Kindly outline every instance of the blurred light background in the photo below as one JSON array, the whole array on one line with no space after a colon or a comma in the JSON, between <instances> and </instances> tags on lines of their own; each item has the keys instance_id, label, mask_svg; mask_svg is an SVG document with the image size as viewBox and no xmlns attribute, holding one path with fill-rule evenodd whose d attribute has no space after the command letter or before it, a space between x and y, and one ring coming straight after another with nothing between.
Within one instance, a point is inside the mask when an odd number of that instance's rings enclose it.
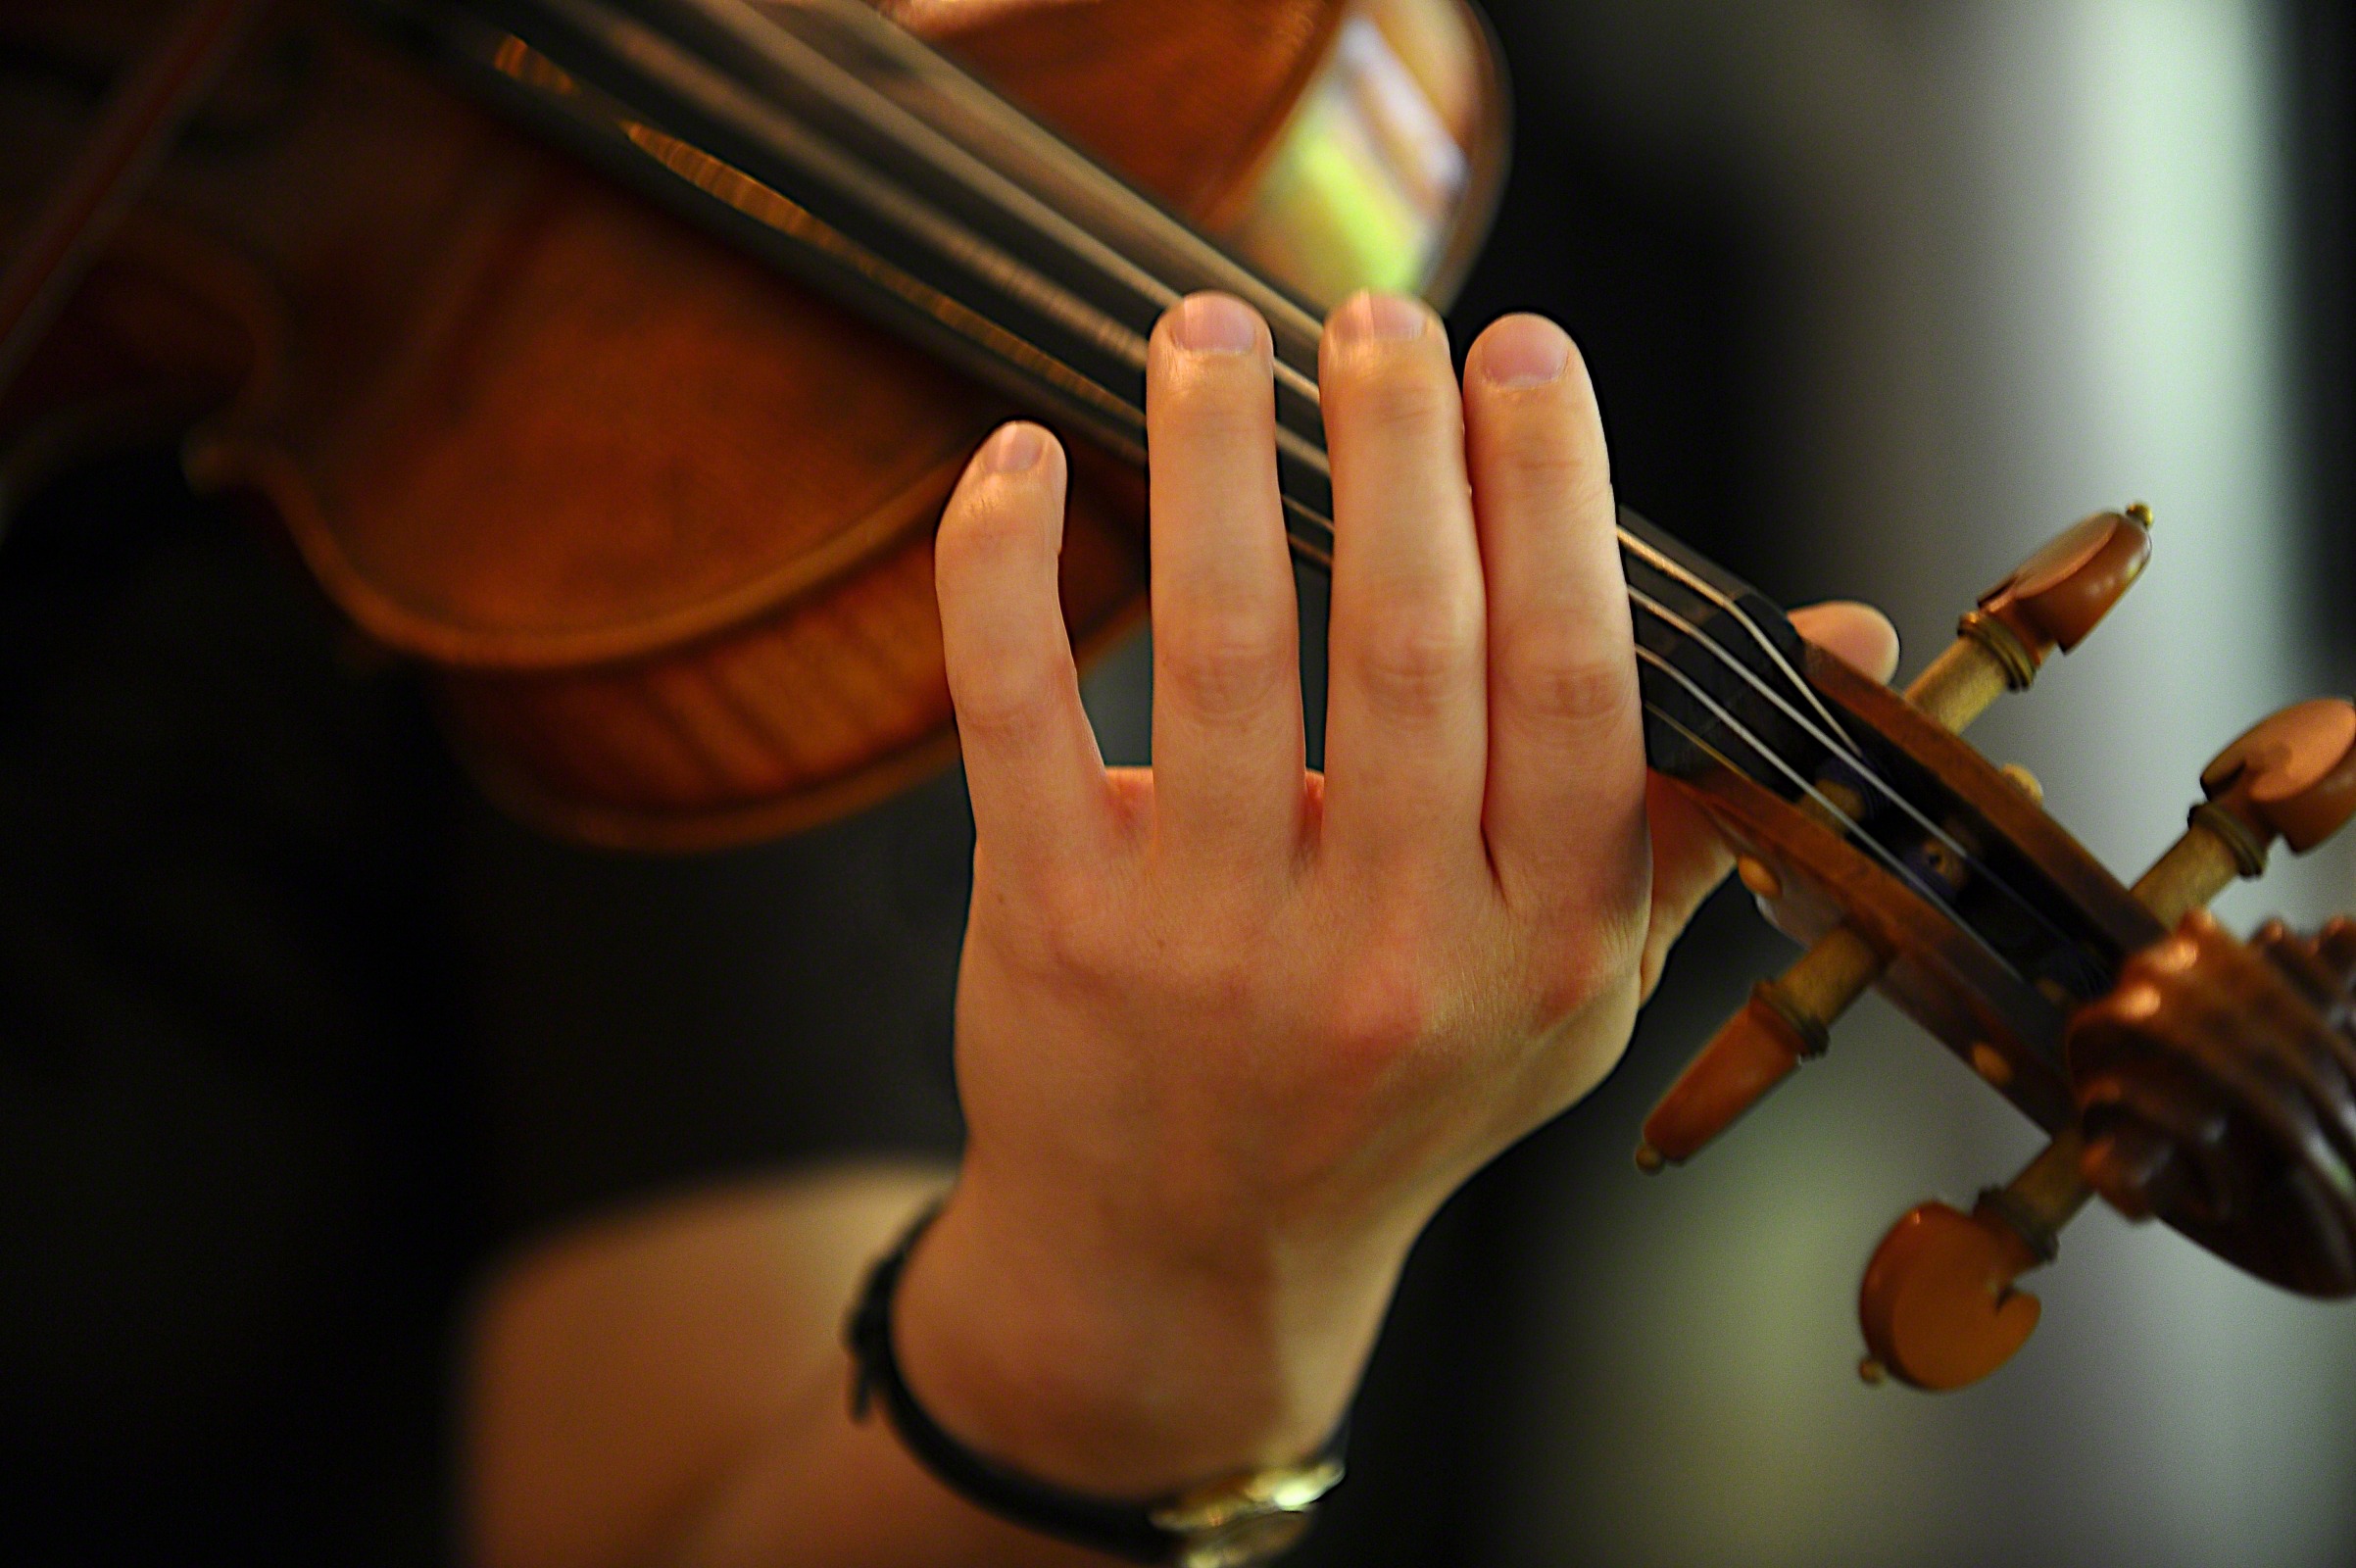
<instances>
[{"instance_id":1,"label":"blurred light background","mask_svg":"<svg viewBox=\"0 0 2356 1568\"><path fill-rule=\"evenodd\" d=\"M1605 403L1622 497L1785 599L1860 596L1891 611L1915 669L1946 643L1956 612L2040 540L2086 512L2143 498L2158 514L2154 569L2090 643L1974 729L1979 746L2040 776L2051 811L2129 877L2174 838L2207 758L2276 706L2351 686L2346 218L2350 25L2338 6L2226 0L1499 0L1490 6L1518 86L1518 163L1495 243L1454 317L1459 343L1502 309L1547 309L1581 336ZM1627 1158L1643 1111L1722 1015L1790 952L1733 896L1707 911L1613 1082L1468 1189L1420 1252L1362 1404L1354 1477L1309 1561L1362 1564L2335 1564L2356 1562L2356 1306L2305 1302L2245 1278L2167 1232L2089 1210L2037 1285L2046 1318L2018 1362L1981 1389L1938 1398L1857 1384L1856 1277L1889 1221L1923 1197L1965 1202L2035 1152L2036 1131L1876 999L1838 1031L1834 1051L1691 1167L1647 1183ZM2356 907L2356 861L2329 850L2225 901L2233 923ZM1146 653L1133 649L1091 686L1110 754L1143 759Z\"/></svg>"}]
</instances>

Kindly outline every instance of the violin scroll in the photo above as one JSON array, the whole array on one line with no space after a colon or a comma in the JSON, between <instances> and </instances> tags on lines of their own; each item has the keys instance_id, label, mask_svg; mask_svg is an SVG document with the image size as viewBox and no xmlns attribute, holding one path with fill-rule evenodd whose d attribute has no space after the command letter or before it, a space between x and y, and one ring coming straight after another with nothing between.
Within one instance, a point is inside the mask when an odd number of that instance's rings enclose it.
<instances>
[{"instance_id":1,"label":"violin scroll","mask_svg":"<svg viewBox=\"0 0 2356 1568\"><path fill-rule=\"evenodd\" d=\"M2203 911L2193 911L2167 941L2135 956L2113 995L2074 1018L2068 1047L2086 1146L2081 1170L2089 1185L2129 1218L2163 1217L2259 1276L2305 1295L2356 1296L2356 923L2338 918L2307 938L2272 921L2244 945Z\"/></svg>"},{"instance_id":2,"label":"violin scroll","mask_svg":"<svg viewBox=\"0 0 2356 1568\"><path fill-rule=\"evenodd\" d=\"M1760 984L1645 1119L1637 1164L1648 1173L1692 1157L1828 1044L1831 1025L1867 988L1879 988L2052 1136L2049 1145L2008 1183L1983 1192L1968 1212L1934 1201L1908 1211L1884 1239L1861 1282L1862 1374L1926 1389L1960 1389L2004 1365L2032 1336L2042 1307L2019 1281L2058 1256L2060 1231L2097 1195L2133 1218L2155 1216L2253 1274L2306 1294L2356 1296L2356 922L2336 921L2309 939L2273 924L2244 945L2207 916L2204 906L2236 879L2261 874L2276 842L2304 854L2356 816L2356 705L2334 699L2288 707L2240 735L2207 765L2184 834L2132 887L2122 885L2046 815L2033 777L1992 765L1956 736L2002 694L2027 689L2050 655L2077 647L2139 576L2149 557L2151 514L2141 506L2094 514L2063 532L1976 601L1952 644L1899 695L1820 657L1808 679L1849 732L1815 775L1781 796L1725 777L1696 779L1691 790L1735 843L1742 879L1777 924L1811 946L1781 977Z\"/></svg>"},{"instance_id":3,"label":"violin scroll","mask_svg":"<svg viewBox=\"0 0 2356 1568\"><path fill-rule=\"evenodd\" d=\"M1860 1289L1860 1320L1871 1354L1863 1370L1934 1391L1964 1386L1999 1368L2035 1329L2036 1307L2014 1281L2057 1255L2059 1229L2097 1193L2131 1220L2158 1217L2251 1274L2315 1297L2356 1296L2356 922L2337 918L2309 938L2272 921L2246 944L2230 935L2203 906L2237 876L2257 876L2275 840L2310 850L2356 813L2356 705L2331 699L2284 709L2233 742L2201 775L2206 800L2193 808L2186 832L2132 890L2175 931L2128 958L2109 994L2074 1011L2062 1040L2076 1118L2010 1185L1985 1193L1969 1217L1936 1202L1913 1209L1884 1238Z\"/></svg>"}]
</instances>

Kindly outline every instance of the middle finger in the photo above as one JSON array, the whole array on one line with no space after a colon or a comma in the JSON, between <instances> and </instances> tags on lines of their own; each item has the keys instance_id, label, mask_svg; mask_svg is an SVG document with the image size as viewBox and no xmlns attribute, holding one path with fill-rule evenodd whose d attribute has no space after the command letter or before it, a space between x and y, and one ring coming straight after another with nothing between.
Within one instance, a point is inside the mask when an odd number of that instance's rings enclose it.
<instances>
[{"instance_id":1,"label":"middle finger","mask_svg":"<svg viewBox=\"0 0 2356 1568\"><path fill-rule=\"evenodd\" d=\"M1157 835L1177 856L1218 861L1231 871L1287 864L1300 829L1304 747L1298 661L1298 612L1277 485L1271 346L1264 323L1238 299L1198 293L1166 314L1152 338L1148 385L1154 668L1153 751Z\"/></svg>"},{"instance_id":2,"label":"middle finger","mask_svg":"<svg viewBox=\"0 0 2356 1568\"><path fill-rule=\"evenodd\" d=\"M1340 858L1396 866L1401 859L1437 860L1478 846L1487 743L1485 598L1465 466L1461 404L1443 325L1420 301L1360 294L1335 313L1323 341L1320 387L1334 480L1335 553L1329 645L1326 844Z\"/></svg>"}]
</instances>

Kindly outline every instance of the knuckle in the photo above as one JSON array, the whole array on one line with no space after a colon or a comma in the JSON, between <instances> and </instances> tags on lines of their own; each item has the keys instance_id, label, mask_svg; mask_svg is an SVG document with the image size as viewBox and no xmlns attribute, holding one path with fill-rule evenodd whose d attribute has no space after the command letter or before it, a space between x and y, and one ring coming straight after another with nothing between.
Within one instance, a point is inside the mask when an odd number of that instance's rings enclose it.
<instances>
[{"instance_id":1,"label":"knuckle","mask_svg":"<svg viewBox=\"0 0 2356 1568\"><path fill-rule=\"evenodd\" d=\"M1220 935L1159 947L1152 960L1155 990L1192 1015L1226 1018L1247 1014L1265 966L1237 944Z\"/></svg>"},{"instance_id":2,"label":"knuckle","mask_svg":"<svg viewBox=\"0 0 2356 1568\"><path fill-rule=\"evenodd\" d=\"M1565 646L1565 639L1551 636L1518 637L1497 653L1496 675L1499 696L1506 707L1541 722L1584 730L1605 726L1622 718L1635 699L1636 683L1627 661Z\"/></svg>"},{"instance_id":3,"label":"knuckle","mask_svg":"<svg viewBox=\"0 0 2356 1568\"><path fill-rule=\"evenodd\" d=\"M945 594L969 577L1014 563L1031 564L1053 558L1056 545L1056 519L1051 512L1026 504L1027 497L1009 493L1013 486L994 485L961 491L947 511L934 540L936 583Z\"/></svg>"},{"instance_id":4,"label":"knuckle","mask_svg":"<svg viewBox=\"0 0 2356 1568\"><path fill-rule=\"evenodd\" d=\"M1274 416L1272 385L1266 373L1251 361L1224 359L1207 363L1192 362L1176 367L1149 386L1154 413L1187 435L1240 442L1264 436Z\"/></svg>"},{"instance_id":5,"label":"knuckle","mask_svg":"<svg viewBox=\"0 0 2356 1568\"><path fill-rule=\"evenodd\" d=\"M1382 1077L1435 1037L1441 1026L1442 1000L1439 989L1419 961L1376 963L1359 970L1337 1001L1325 1023L1329 1057L1341 1073L1350 1078Z\"/></svg>"},{"instance_id":6,"label":"knuckle","mask_svg":"<svg viewBox=\"0 0 2356 1568\"><path fill-rule=\"evenodd\" d=\"M1339 388L1339 422L1346 430L1372 438L1388 437L1453 424L1459 416L1455 385L1411 350L1354 355L1345 361Z\"/></svg>"},{"instance_id":7,"label":"knuckle","mask_svg":"<svg viewBox=\"0 0 2356 1568\"><path fill-rule=\"evenodd\" d=\"M1286 682L1297 678L1296 660L1283 626L1264 616L1235 610L1176 619L1156 631L1157 676L1190 710L1208 718L1232 718L1259 708Z\"/></svg>"},{"instance_id":8,"label":"knuckle","mask_svg":"<svg viewBox=\"0 0 2356 1568\"><path fill-rule=\"evenodd\" d=\"M968 734L1002 738L1021 736L1043 724L1055 702L1055 684L1047 672L1024 661L1003 658L978 662L953 662L950 671L951 697L959 727Z\"/></svg>"},{"instance_id":9,"label":"knuckle","mask_svg":"<svg viewBox=\"0 0 2356 1568\"><path fill-rule=\"evenodd\" d=\"M1550 1023L1574 1017L1638 986L1649 959L1649 923L1642 909L1592 915L1578 925L1570 941L1556 947L1539 981L1539 1001L1542 1012Z\"/></svg>"},{"instance_id":10,"label":"knuckle","mask_svg":"<svg viewBox=\"0 0 2356 1568\"><path fill-rule=\"evenodd\" d=\"M1362 1083L1396 1068L1445 1036L1462 988L1453 981L1453 924L1445 902L1399 882L1372 896L1357 926L1350 960L1341 966L1322 1024L1339 1070Z\"/></svg>"},{"instance_id":11,"label":"knuckle","mask_svg":"<svg viewBox=\"0 0 2356 1568\"><path fill-rule=\"evenodd\" d=\"M1610 507L1613 494L1608 465L1599 454L1584 451L1568 432L1550 426L1525 435L1515 433L1498 443L1502 456L1490 471L1507 488L1508 498L1551 517L1584 517Z\"/></svg>"},{"instance_id":12,"label":"knuckle","mask_svg":"<svg viewBox=\"0 0 2356 1568\"><path fill-rule=\"evenodd\" d=\"M1123 948L1114 938L1120 923L1109 918L1096 879L1067 870L1050 869L1029 875L1021 892L1022 954L1032 971L1060 988L1086 990L1118 983Z\"/></svg>"},{"instance_id":13,"label":"knuckle","mask_svg":"<svg viewBox=\"0 0 2356 1568\"><path fill-rule=\"evenodd\" d=\"M1475 679L1483 658L1485 633L1479 605L1467 594L1416 610L1403 608L1391 615L1352 653L1352 671L1371 699L1385 708L1411 716L1430 714L1454 699Z\"/></svg>"}]
</instances>

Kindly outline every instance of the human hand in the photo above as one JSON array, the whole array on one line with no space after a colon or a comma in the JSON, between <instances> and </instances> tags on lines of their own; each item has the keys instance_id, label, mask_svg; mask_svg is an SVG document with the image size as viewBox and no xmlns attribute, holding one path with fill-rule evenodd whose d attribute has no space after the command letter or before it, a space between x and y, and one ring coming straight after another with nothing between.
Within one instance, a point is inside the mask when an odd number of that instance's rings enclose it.
<instances>
[{"instance_id":1,"label":"human hand","mask_svg":"<svg viewBox=\"0 0 2356 1568\"><path fill-rule=\"evenodd\" d=\"M1325 772L1305 769L1294 595L1276 481L1269 337L1235 300L1198 295L1163 318L1149 362L1155 765L1107 771L1084 714L1055 593L1065 465L1044 430L1010 424L979 454L943 520L937 552L943 628L978 833L974 900L959 984L957 1064L970 1140L957 1189L901 1287L901 1353L909 1381L943 1423L985 1453L1069 1487L1138 1495L1313 1449L1346 1407L1408 1247L1446 1196L1496 1153L1586 1094L1616 1062L1668 947L1730 861L1702 814L1648 775L1603 436L1592 387L1568 337L1536 317L1500 320L1473 348L1460 391L1440 321L1417 302L1361 295L1328 324L1320 368L1336 510ZM1837 606L1801 618L1801 630L1880 674L1895 661L1892 635L1872 612Z\"/></svg>"}]
</instances>

